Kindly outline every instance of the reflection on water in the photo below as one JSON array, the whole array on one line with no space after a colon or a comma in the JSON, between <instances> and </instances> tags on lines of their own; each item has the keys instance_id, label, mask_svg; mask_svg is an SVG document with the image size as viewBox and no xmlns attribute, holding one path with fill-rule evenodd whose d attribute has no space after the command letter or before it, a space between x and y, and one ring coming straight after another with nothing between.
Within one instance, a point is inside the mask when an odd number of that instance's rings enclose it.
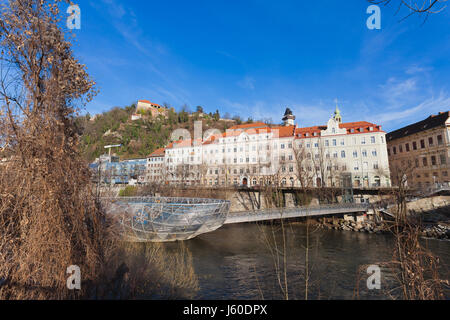
<instances>
[{"instance_id":1,"label":"reflection on water","mask_svg":"<svg viewBox=\"0 0 450 320\"><path fill-rule=\"evenodd\" d=\"M185 242L192 254L195 270L198 276L200 289L196 298L203 299L283 299L275 266L278 264L283 273L283 263L282 256L275 253L282 251L282 234L277 226L254 224L227 225L213 232L204 234ZM374 264L387 261L392 257L393 236L319 229L311 234L309 240L310 280L309 299L352 299L357 281L358 268L363 265ZM305 258L306 226L297 224L288 224L286 228L287 275L289 299L305 299ZM424 240L426 246L441 258L443 269L441 273L443 278L449 278L449 274L445 267L450 264L450 241ZM380 299L387 298L378 290L367 290L365 283L368 274L362 274L360 299ZM383 270L381 284L383 289L383 280L390 275L388 270ZM270 248L265 239L272 239ZM168 249L175 244L167 243ZM275 238L277 247L273 246Z\"/></svg>"}]
</instances>

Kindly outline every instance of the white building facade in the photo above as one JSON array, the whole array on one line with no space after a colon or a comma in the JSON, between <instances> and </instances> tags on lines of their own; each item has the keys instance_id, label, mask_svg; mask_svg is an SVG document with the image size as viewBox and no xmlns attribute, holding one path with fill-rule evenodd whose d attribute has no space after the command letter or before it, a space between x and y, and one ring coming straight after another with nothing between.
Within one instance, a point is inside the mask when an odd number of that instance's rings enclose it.
<instances>
[{"instance_id":1,"label":"white building facade","mask_svg":"<svg viewBox=\"0 0 450 320\"><path fill-rule=\"evenodd\" d=\"M357 122L343 123L338 108L326 125L304 128L291 124L295 117L288 108L285 113L283 126L270 126L261 122L233 126L224 133L215 133L204 139L176 141L166 147L164 161L167 173L166 178L167 183L192 185L227 186L239 185L254 186L272 184L290 187L300 187L339 186L342 173L351 174L354 187L390 187L389 169L385 133L379 125L363 121Z\"/></svg>"}]
</instances>

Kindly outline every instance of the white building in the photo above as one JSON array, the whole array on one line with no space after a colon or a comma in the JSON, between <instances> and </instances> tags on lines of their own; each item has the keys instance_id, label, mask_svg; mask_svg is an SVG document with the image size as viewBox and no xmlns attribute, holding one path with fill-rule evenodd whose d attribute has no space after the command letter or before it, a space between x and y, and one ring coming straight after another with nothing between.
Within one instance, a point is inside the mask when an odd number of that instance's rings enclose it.
<instances>
[{"instance_id":1,"label":"white building","mask_svg":"<svg viewBox=\"0 0 450 320\"><path fill-rule=\"evenodd\" d=\"M147 158L147 166L145 179L146 183L156 183L154 182L160 183L166 181L165 152L165 148L159 148L150 154Z\"/></svg>"},{"instance_id":2,"label":"white building","mask_svg":"<svg viewBox=\"0 0 450 320\"><path fill-rule=\"evenodd\" d=\"M174 142L167 147L164 160L167 171L166 181L170 183L197 184L216 186L273 184L298 187L339 186L341 173L351 173L354 187L367 187L390 186L388 160L386 146L385 133L379 125L363 121L357 122L343 123L337 107L335 112L326 125L300 128L293 124L295 117L288 108L284 114L284 126L270 126L261 122L233 126L224 133L216 133L203 140L186 140Z\"/></svg>"}]
</instances>

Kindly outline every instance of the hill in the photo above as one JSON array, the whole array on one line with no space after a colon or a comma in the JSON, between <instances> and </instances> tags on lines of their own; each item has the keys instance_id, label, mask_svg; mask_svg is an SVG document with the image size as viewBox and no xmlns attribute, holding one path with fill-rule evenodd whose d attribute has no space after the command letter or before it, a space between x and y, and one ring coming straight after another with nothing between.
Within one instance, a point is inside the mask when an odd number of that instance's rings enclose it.
<instances>
[{"instance_id":1,"label":"hill","mask_svg":"<svg viewBox=\"0 0 450 320\"><path fill-rule=\"evenodd\" d=\"M232 125L242 123L239 117L234 117L233 120L225 119L221 119L218 111L208 114L200 112L201 111L190 113L185 106L178 113L172 108L169 109L167 117L159 116L154 118L149 114L142 115L142 119L132 121L131 116L135 111L137 107L133 104L126 107L115 107L108 111L91 118L89 114L76 119L81 135L81 151L86 160L91 161L105 153L104 146L112 144L122 144L122 147L113 150L122 159L145 157L158 148L166 146L169 142L171 133L178 128L183 128L188 130L193 138L194 126L195 121L202 121L202 127L203 131L213 128L219 129L223 132ZM202 110L200 106L196 110ZM252 121L250 118L247 122Z\"/></svg>"}]
</instances>

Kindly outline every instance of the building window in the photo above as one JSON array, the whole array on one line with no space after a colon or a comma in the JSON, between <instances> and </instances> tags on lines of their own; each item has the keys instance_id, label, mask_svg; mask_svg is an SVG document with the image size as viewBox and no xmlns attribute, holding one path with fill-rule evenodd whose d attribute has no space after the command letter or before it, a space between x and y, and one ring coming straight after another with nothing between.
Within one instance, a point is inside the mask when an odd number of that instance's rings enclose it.
<instances>
[{"instance_id":1,"label":"building window","mask_svg":"<svg viewBox=\"0 0 450 320\"><path fill-rule=\"evenodd\" d=\"M402 153L403 151L403 146L401 145L399 145L399 152Z\"/></svg>"},{"instance_id":2,"label":"building window","mask_svg":"<svg viewBox=\"0 0 450 320\"><path fill-rule=\"evenodd\" d=\"M420 140L420 144L422 149L425 148L425 142L422 138L422 140Z\"/></svg>"},{"instance_id":3,"label":"building window","mask_svg":"<svg viewBox=\"0 0 450 320\"><path fill-rule=\"evenodd\" d=\"M395 146L393 148L393 153L394 155L397 154L397 150Z\"/></svg>"},{"instance_id":4,"label":"building window","mask_svg":"<svg viewBox=\"0 0 450 320\"><path fill-rule=\"evenodd\" d=\"M446 164L446 154L440 154L440 163L442 164Z\"/></svg>"},{"instance_id":5,"label":"building window","mask_svg":"<svg viewBox=\"0 0 450 320\"><path fill-rule=\"evenodd\" d=\"M345 151L341 151L341 158L345 158Z\"/></svg>"},{"instance_id":6,"label":"building window","mask_svg":"<svg viewBox=\"0 0 450 320\"><path fill-rule=\"evenodd\" d=\"M377 155L377 151L374 149L372 152L372 156L376 157Z\"/></svg>"},{"instance_id":7,"label":"building window","mask_svg":"<svg viewBox=\"0 0 450 320\"><path fill-rule=\"evenodd\" d=\"M364 150L363 149L362 154L363 157L367 157L367 152L368 151Z\"/></svg>"},{"instance_id":8,"label":"building window","mask_svg":"<svg viewBox=\"0 0 450 320\"><path fill-rule=\"evenodd\" d=\"M442 135L438 135L437 137L437 141L438 145L442 145L443 143Z\"/></svg>"},{"instance_id":9,"label":"building window","mask_svg":"<svg viewBox=\"0 0 450 320\"><path fill-rule=\"evenodd\" d=\"M417 150L417 144L415 140L412 144L413 146L413 150Z\"/></svg>"},{"instance_id":10,"label":"building window","mask_svg":"<svg viewBox=\"0 0 450 320\"><path fill-rule=\"evenodd\" d=\"M436 160L436 156L432 155L434 156L431 156L431 163L433 166L437 164Z\"/></svg>"},{"instance_id":11,"label":"building window","mask_svg":"<svg viewBox=\"0 0 450 320\"><path fill-rule=\"evenodd\" d=\"M375 136L371 136L371 143L374 144L375 142ZM372 127L371 126L371 128L372 128Z\"/></svg>"},{"instance_id":12,"label":"building window","mask_svg":"<svg viewBox=\"0 0 450 320\"><path fill-rule=\"evenodd\" d=\"M356 158L358 157L358 155L357 151L353 151L353 157Z\"/></svg>"},{"instance_id":13,"label":"building window","mask_svg":"<svg viewBox=\"0 0 450 320\"><path fill-rule=\"evenodd\" d=\"M427 159L425 156L422 161L423 161L423 166L426 167L427 165Z\"/></svg>"},{"instance_id":14,"label":"building window","mask_svg":"<svg viewBox=\"0 0 450 320\"><path fill-rule=\"evenodd\" d=\"M328 147L329 145L329 140L325 140L325 146Z\"/></svg>"},{"instance_id":15,"label":"building window","mask_svg":"<svg viewBox=\"0 0 450 320\"><path fill-rule=\"evenodd\" d=\"M429 137L428 140L429 146L433 146L433 137Z\"/></svg>"}]
</instances>

